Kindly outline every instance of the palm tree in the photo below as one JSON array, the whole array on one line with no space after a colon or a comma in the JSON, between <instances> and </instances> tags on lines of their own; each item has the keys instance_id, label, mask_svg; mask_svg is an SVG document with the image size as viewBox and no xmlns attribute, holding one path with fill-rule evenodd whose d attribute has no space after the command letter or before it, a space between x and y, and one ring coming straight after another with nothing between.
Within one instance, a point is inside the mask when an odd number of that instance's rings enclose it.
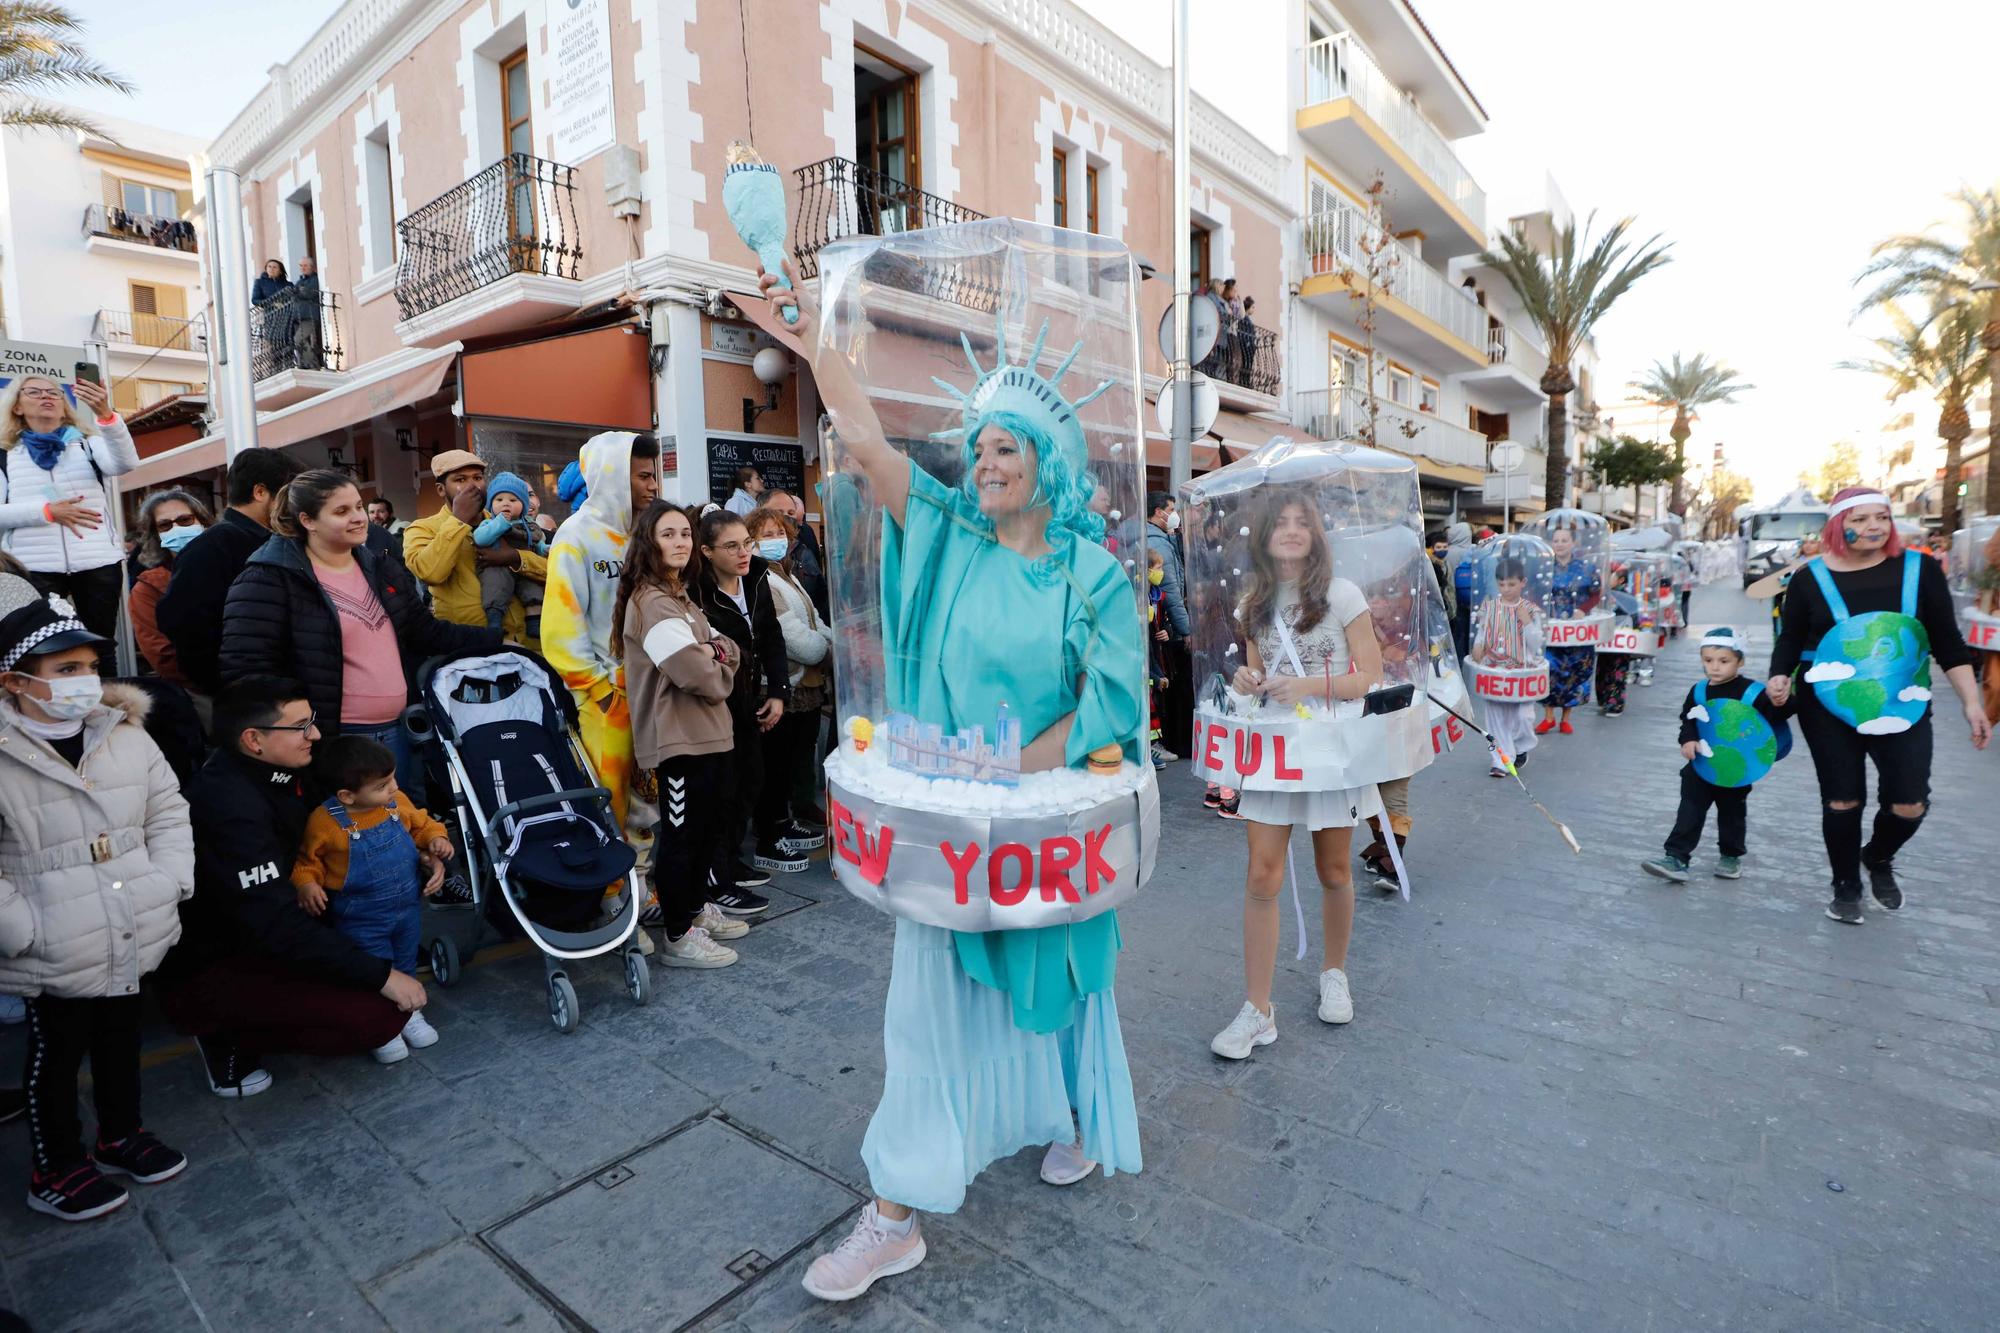
<instances>
[{"instance_id":1,"label":"palm tree","mask_svg":"<svg viewBox=\"0 0 2000 1333\"><path fill-rule=\"evenodd\" d=\"M1670 437L1674 446L1676 462L1685 467L1685 443L1691 434L1690 417L1706 405L1731 403L1735 395L1756 387L1736 378L1737 372L1723 363L1709 361L1704 353L1698 352L1685 361L1677 351L1668 364L1656 361L1650 370L1633 385L1653 407L1673 407L1675 415ZM1685 516L1681 476L1675 476L1670 507L1671 512Z\"/></svg>"},{"instance_id":2,"label":"palm tree","mask_svg":"<svg viewBox=\"0 0 2000 1333\"><path fill-rule=\"evenodd\" d=\"M1567 395L1577 388L1571 365L1600 318L1639 278L1670 261L1657 235L1635 249L1623 240L1633 221L1626 217L1592 243L1587 219L1581 244L1574 220L1561 227L1546 255L1509 231L1499 234L1500 249L1483 253L1480 260L1506 277L1544 341L1549 357L1539 386L1548 397L1546 494L1551 508L1565 502L1568 472Z\"/></svg>"},{"instance_id":3,"label":"palm tree","mask_svg":"<svg viewBox=\"0 0 2000 1333\"><path fill-rule=\"evenodd\" d=\"M1982 355L1981 322L1968 304L1949 301L1918 323L1898 303L1882 307L1893 331L1890 336L1872 340L1881 354L1874 358L1839 363L1842 369L1862 370L1882 377L1889 383L1888 399L1893 402L1909 393L1923 393L1934 398L1940 409L1937 432L1947 445L1941 506L1944 532L1955 532L1959 521L1958 489L1962 470L1962 446L1971 432L1968 404L1975 386L1989 374L1989 360Z\"/></svg>"},{"instance_id":4,"label":"palm tree","mask_svg":"<svg viewBox=\"0 0 2000 1333\"><path fill-rule=\"evenodd\" d=\"M134 89L125 79L95 61L79 41L85 24L61 5L21 0L0 0L0 127L19 127L99 133L91 121L67 109L33 100L34 94L50 89L77 86L100 88L130 94Z\"/></svg>"},{"instance_id":5,"label":"palm tree","mask_svg":"<svg viewBox=\"0 0 2000 1333\"><path fill-rule=\"evenodd\" d=\"M1880 278L1856 313L1915 295L1935 308L1951 300L1973 303L1983 294L1988 300L1977 336L1986 359L1986 379L2000 385L2000 190L1962 188L1951 197L1961 213L1956 234L1895 235L1878 244L1856 282ZM2000 411L1989 414L1985 512L2000 515Z\"/></svg>"}]
</instances>

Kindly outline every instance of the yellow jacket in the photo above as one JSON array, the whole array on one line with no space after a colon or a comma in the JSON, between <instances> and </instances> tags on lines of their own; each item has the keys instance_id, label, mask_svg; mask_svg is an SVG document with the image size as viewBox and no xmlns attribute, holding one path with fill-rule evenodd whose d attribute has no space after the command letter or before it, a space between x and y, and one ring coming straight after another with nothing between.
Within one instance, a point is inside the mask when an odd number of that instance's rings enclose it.
<instances>
[{"instance_id":1,"label":"yellow jacket","mask_svg":"<svg viewBox=\"0 0 2000 1333\"><path fill-rule=\"evenodd\" d=\"M473 529L445 508L409 523L403 534L403 560L412 574L431 588L433 614L443 621L480 627L486 623L482 604ZM525 612L518 601L510 603L502 624L508 640L525 644ZM522 550L517 573L537 582L547 580L547 558Z\"/></svg>"}]
</instances>

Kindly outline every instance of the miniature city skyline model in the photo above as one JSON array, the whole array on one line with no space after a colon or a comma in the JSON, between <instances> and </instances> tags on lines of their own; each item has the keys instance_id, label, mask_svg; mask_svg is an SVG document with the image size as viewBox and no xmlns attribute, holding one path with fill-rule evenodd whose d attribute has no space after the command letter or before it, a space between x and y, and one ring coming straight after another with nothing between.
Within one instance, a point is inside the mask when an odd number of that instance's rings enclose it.
<instances>
[{"instance_id":1,"label":"miniature city skyline model","mask_svg":"<svg viewBox=\"0 0 2000 1333\"><path fill-rule=\"evenodd\" d=\"M1020 782L1021 724L1003 703L998 708L991 744L986 739L985 727L978 725L962 728L954 735L946 735L940 724L920 722L907 713L891 713L883 728L887 760L892 768L933 779L956 779L1016 786Z\"/></svg>"}]
</instances>

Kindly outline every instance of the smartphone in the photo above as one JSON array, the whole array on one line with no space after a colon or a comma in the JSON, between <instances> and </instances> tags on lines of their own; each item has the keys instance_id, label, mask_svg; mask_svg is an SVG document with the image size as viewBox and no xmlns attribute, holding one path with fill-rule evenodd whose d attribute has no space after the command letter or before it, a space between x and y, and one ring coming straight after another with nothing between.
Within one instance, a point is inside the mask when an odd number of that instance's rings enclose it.
<instances>
[{"instance_id":1,"label":"smartphone","mask_svg":"<svg viewBox=\"0 0 2000 1333\"><path fill-rule=\"evenodd\" d=\"M1401 710L1410 706L1415 696L1415 684L1406 683L1371 692L1364 697L1364 715L1378 715Z\"/></svg>"},{"instance_id":2,"label":"smartphone","mask_svg":"<svg viewBox=\"0 0 2000 1333\"><path fill-rule=\"evenodd\" d=\"M74 378L79 381L88 381L94 384L102 385L101 373L96 363L80 361L74 364Z\"/></svg>"}]
</instances>

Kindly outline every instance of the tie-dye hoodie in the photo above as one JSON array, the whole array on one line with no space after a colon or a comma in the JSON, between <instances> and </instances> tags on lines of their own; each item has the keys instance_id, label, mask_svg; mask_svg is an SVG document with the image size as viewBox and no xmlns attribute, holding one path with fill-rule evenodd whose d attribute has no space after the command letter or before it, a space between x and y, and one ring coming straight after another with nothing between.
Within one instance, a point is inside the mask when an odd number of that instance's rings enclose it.
<instances>
[{"instance_id":1,"label":"tie-dye hoodie","mask_svg":"<svg viewBox=\"0 0 2000 1333\"><path fill-rule=\"evenodd\" d=\"M578 462L589 492L583 506L560 525L550 549L542 623L542 648L545 656L577 697L593 704L624 688L622 665L610 655L611 621L631 523L631 431L598 433L582 446Z\"/></svg>"}]
</instances>

